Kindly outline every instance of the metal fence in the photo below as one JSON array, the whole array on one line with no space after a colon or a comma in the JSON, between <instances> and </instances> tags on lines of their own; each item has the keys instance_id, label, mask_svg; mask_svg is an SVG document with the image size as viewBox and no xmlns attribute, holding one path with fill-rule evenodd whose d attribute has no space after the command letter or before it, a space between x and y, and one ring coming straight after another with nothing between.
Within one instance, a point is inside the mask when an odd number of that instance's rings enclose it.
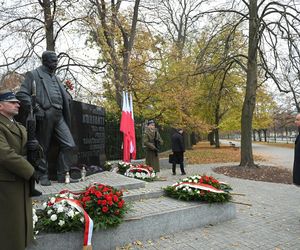
<instances>
[{"instance_id":1,"label":"metal fence","mask_svg":"<svg viewBox=\"0 0 300 250\"><path fill-rule=\"evenodd\" d=\"M107 119L105 123L105 151L107 160L119 160L123 158L122 143L123 145L123 135L120 131L120 121L115 119ZM144 123L137 120L136 118L135 125L136 140L137 154L137 159L145 158L145 154L142 140L144 128ZM169 127L159 127L158 125L159 132L164 142L161 148L161 152L171 149L171 142L170 140L173 129Z\"/></svg>"}]
</instances>

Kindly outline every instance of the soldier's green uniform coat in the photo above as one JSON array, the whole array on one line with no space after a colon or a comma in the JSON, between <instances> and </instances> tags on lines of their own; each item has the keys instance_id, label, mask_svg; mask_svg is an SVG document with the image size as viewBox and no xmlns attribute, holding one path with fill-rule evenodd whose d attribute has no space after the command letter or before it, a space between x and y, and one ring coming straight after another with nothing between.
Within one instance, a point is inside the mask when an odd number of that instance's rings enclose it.
<instances>
[{"instance_id":1,"label":"soldier's green uniform coat","mask_svg":"<svg viewBox=\"0 0 300 250\"><path fill-rule=\"evenodd\" d=\"M33 237L32 214L32 201L29 195L29 183L28 181L34 172L34 168L32 166L24 157L26 154L26 149L27 135L25 127L19 124L13 122L4 116L0 114L0 233L0 249L11 250L24 250L27 245L31 242Z\"/></svg>"},{"instance_id":2,"label":"soldier's green uniform coat","mask_svg":"<svg viewBox=\"0 0 300 250\"><path fill-rule=\"evenodd\" d=\"M146 153L145 157L146 161L146 165L153 167L153 169L157 172L161 171L160 170L159 161L157 150L155 146L155 135L157 140L162 144L163 142L159 133L157 130L158 129L152 130L146 127L143 137L143 141Z\"/></svg>"}]
</instances>

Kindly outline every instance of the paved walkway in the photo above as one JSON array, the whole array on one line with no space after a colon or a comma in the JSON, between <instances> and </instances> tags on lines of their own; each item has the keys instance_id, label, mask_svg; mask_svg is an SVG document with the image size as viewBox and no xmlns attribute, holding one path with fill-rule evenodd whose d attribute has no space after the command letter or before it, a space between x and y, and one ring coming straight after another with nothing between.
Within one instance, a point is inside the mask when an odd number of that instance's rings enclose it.
<instances>
[{"instance_id":1,"label":"paved walkway","mask_svg":"<svg viewBox=\"0 0 300 250\"><path fill-rule=\"evenodd\" d=\"M213 167L224 165L225 164L195 165L187 166L186 170L189 176L191 174L202 173L211 174L220 180L228 182L233 188L233 192L245 195L234 195L234 201L245 204L237 204L237 218L231 221L220 224L169 235L164 235L159 239L133 243L129 244L126 249L139 249L156 250L161 249L172 250L215 249L213 250L238 249L266 249L279 250L288 249L295 250L300 249L300 189L293 185L271 183L237 179L214 173L212 170ZM179 176L171 176L171 169L163 169L160 174L162 176L167 176L169 180L176 180ZM279 157L279 152L283 149L275 147L276 152L272 153L272 149L267 149L270 154ZM273 165L278 165L274 157ZM273 158L270 157L271 163Z\"/></svg>"},{"instance_id":2,"label":"paved walkway","mask_svg":"<svg viewBox=\"0 0 300 250\"><path fill-rule=\"evenodd\" d=\"M295 250L300 249L300 189L293 185L279 184L238 179L214 173L212 168L226 164L214 164L190 165L185 168L188 175L197 174L210 174L223 181L228 183L232 186L233 192L244 195L234 195L234 201L237 202L237 218L233 220L220 224L169 235L163 235L158 239L152 239L147 241L139 242L137 238L136 244L130 242L126 249L169 250L188 250L211 249L215 250L238 249L266 249L279 250L288 249ZM177 181L181 175L171 176L171 169L162 169L160 176L167 177L167 181L155 182L146 183L146 188L155 190L161 186ZM272 147L273 148L264 149L270 160L274 165L278 165L278 158L286 159L279 152L283 152L282 148ZM292 155L290 155L285 165L286 166L290 165ZM254 152L257 149L254 144Z\"/></svg>"},{"instance_id":3,"label":"paved walkway","mask_svg":"<svg viewBox=\"0 0 300 250\"><path fill-rule=\"evenodd\" d=\"M268 162L274 165L287 168L292 169L293 165L294 149L292 148L287 148L275 146L267 145L269 144L252 143L253 153L264 155ZM220 140L223 145L229 144L229 140ZM236 146L240 147L240 142L236 141L234 142Z\"/></svg>"}]
</instances>

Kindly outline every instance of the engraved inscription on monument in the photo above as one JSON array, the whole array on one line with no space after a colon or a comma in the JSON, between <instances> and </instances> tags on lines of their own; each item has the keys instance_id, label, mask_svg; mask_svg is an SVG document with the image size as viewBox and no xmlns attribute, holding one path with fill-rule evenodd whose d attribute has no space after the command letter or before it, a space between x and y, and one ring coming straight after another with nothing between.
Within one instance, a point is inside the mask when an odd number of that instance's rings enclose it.
<instances>
[{"instance_id":1,"label":"engraved inscription on monument","mask_svg":"<svg viewBox=\"0 0 300 250\"><path fill-rule=\"evenodd\" d=\"M104 117L105 113L103 108L93 105L75 101L72 101L72 123L71 128L74 139L78 149L77 156L78 158L76 163L80 164L103 166L105 161L105 148L104 121Z\"/></svg>"}]
</instances>

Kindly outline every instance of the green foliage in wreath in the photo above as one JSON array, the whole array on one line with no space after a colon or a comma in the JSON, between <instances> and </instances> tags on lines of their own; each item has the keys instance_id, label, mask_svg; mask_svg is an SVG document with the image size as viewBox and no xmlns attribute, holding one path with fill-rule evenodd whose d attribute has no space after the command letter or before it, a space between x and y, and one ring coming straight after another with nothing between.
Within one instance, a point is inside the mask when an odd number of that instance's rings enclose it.
<instances>
[{"instance_id":1,"label":"green foliage in wreath","mask_svg":"<svg viewBox=\"0 0 300 250\"><path fill-rule=\"evenodd\" d=\"M37 217L34 230L37 232L52 232L56 233L61 232L59 233L74 231L78 231L83 230L84 226L84 217L83 213L79 211L74 207L69 204L66 200L62 200L59 202L57 202L57 199L62 198L66 198L67 195L61 195L59 194L53 197L49 197L47 201L43 203L41 209L36 210L36 215ZM73 197L69 196L67 198L73 200Z\"/></svg>"},{"instance_id":2,"label":"green foliage in wreath","mask_svg":"<svg viewBox=\"0 0 300 250\"><path fill-rule=\"evenodd\" d=\"M95 229L105 229L117 226L122 222L125 214L130 208L128 204L123 200L123 193L119 190L107 185L100 184L96 184L87 188L80 197L80 200L84 209L89 215L93 221Z\"/></svg>"},{"instance_id":3,"label":"green foliage in wreath","mask_svg":"<svg viewBox=\"0 0 300 250\"><path fill-rule=\"evenodd\" d=\"M232 190L228 184L220 182L211 176L202 175L195 175L183 179L176 183L171 186L167 186L164 191L167 196L181 200L188 201L202 201L210 203L220 202L218 203L226 202L230 201L231 197L229 191Z\"/></svg>"}]
</instances>

